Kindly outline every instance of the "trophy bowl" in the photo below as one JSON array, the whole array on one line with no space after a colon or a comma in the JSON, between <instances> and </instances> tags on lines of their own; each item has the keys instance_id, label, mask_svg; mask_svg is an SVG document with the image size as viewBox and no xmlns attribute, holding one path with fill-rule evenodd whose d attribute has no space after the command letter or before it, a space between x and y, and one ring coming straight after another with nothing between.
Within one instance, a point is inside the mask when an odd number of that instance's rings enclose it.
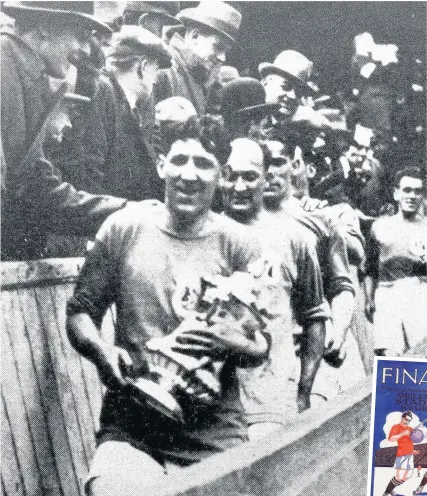
<instances>
[{"instance_id":1,"label":"trophy bowl","mask_svg":"<svg viewBox=\"0 0 427 496\"><path fill-rule=\"evenodd\" d=\"M162 337L150 339L145 345L144 354L149 370L148 374L129 383L134 397L139 403L149 406L167 418L180 423L185 422L183 406L188 404L209 407L219 403L221 396L220 374L225 360L225 355L220 356L189 354L174 350L174 335L183 331L196 332L206 330L219 336L223 333L227 333L227 341L238 344L254 338L255 332L265 327L264 321L255 304L256 297L252 295L249 299L250 290L246 287L244 296L239 290L233 290L232 281L233 276L228 277L216 276L215 280L201 278L200 293L192 309L172 333ZM254 277L248 273L248 280L252 281ZM238 282L242 282L240 275Z\"/></svg>"}]
</instances>

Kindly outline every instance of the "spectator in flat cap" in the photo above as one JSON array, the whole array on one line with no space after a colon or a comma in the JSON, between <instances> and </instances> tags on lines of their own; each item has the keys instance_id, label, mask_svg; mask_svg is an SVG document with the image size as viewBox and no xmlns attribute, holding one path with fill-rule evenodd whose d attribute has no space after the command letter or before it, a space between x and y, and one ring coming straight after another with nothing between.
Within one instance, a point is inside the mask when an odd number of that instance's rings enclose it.
<instances>
[{"instance_id":1,"label":"spectator in flat cap","mask_svg":"<svg viewBox=\"0 0 427 496\"><path fill-rule=\"evenodd\" d=\"M180 21L175 17L180 10L180 2L164 1L128 1L123 14L123 20L125 25L138 25L150 31L161 39L163 35L163 28L166 26L181 25Z\"/></svg>"},{"instance_id":2,"label":"spectator in flat cap","mask_svg":"<svg viewBox=\"0 0 427 496\"><path fill-rule=\"evenodd\" d=\"M225 61L227 52L232 46L235 41L241 22L241 14L231 6L221 1L200 2L196 8L184 9L177 16L186 29L183 35L178 32L174 33L169 43L173 56L173 63L172 68L160 72L155 87L155 98L157 102L172 96L181 96L191 101L199 115L205 114L208 104L209 80L213 78L214 74Z\"/></svg>"},{"instance_id":3,"label":"spectator in flat cap","mask_svg":"<svg viewBox=\"0 0 427 496\"><path fill-rule=\"evenodd\" d=\"M141 107L151 93L158 69L170 66L171 58L167 48L159 38L143 28L136 26L124 25L120 32L113 35L111 48L107 54L107 65L110 71L101 76L98 89L89 108L82 127L73 146L73 152L76 161L75 166L68 170L68 174L76 174L80 177L72 177L76 183L90 191L124 197L135 201L150 198L163 198L163 187L156 171L154 149L150 141L151 137L146 135L142 116L145 109ZM154 107L151 119L154 124Z\"/></svg>"},{"instance_id":4,"label":"spectator in flat cap","mask_svg":"<svg viewBox=\"0 0 427 496\"><path fill-rule=\"evenodd\" d=\"M108 215L124 206L126 200L102 196L95 196L76 191L70 184L65 183L51 163L45 160L41 146L41 133L52 104L52 92L47 75L64 79L70 67L69 58L79 51L88 52L91 30L101 30L110 31L108 27L91 16L71 9L73 4L66 2L27 2L17 3L5 2L2 8L5 13L15 19L16 34L1 33L1 101L2 181L2 256L7 259L31 259L38 258L43 249L47 232L51 230L87 235L93 235Z\"/></svg>"}]
</instances>

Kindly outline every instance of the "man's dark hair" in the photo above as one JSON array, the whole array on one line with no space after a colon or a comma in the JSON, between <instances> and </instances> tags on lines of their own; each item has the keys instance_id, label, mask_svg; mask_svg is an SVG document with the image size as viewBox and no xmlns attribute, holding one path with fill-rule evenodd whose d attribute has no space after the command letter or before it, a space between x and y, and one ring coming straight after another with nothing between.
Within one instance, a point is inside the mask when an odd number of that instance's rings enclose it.
<instances>
[{"instance_id":1,"label":"man's dark hair","mask_svg":"<svg viewBox=\"0 0 427 496\"><path fill-rule=\"evenodd\" d=\"M161 122L156 131L157 137L158 151L166 155L175 141L193 139L199 140L203 147L209 152L215 155L219 162L223 161L228 149L229 145L226 139L222 122L220 120L208 115L200 117L193 116L184 122L175 122L167 121Z\"/></svg>"},{"instance_id":2,"label":"man's dark hair","mask_svg":"<svg viewBox=\"0 0 427 496\"><path fill-rule=\"evenodd\" d=\"M408 167L398 171L395 175L394 180L394 185L395 189L400 187L400 183L403 177L409 177L419 179L421 180L424 185L425 179L425 174L423 174L420 168L416 167Z\"/></svg>"},{"instance_id":3,"label":"man's dark hair","mask_svg":"<svg viewBox=\"0 0 427 496\"><path fill-rule=\"evenodd\" d=\"M413 415L411 411L406 411L404 412L403 412L401 417L403 418L408 416L409 417L412 419Z\"/></svg>"}]
</instances>

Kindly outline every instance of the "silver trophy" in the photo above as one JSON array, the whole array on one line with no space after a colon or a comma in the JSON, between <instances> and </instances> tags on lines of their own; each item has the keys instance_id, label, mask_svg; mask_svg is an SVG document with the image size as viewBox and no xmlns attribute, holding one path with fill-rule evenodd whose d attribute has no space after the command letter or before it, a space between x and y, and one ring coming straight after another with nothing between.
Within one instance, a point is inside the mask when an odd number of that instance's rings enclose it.
<instances>
[{"instance_id":1,"label":"silver trophy","mask_svg":"<svg viewBox=\"0 0 427 496\"><path fill-rule=\"evenodd\" d=\"M184 318L176 330L169 335L148 340L144 353L150 373L131 382L134 397L141 403L149 406L168 418L183 423L184 419L183 410L180 404L182 398L207 406L211 406L220 401L221 393L220 373L224 364L224 357L217 359L210 356L195 356L173 351L171 342L178 331L187 330L191 331L206 330L220 334L226 331L228 342L241 344L243 340L255 340L256 333L264 329L269 315L261 298L262 279L249 273L236 272L229 277L217 276L200 278L197 291L188 288L182 293L182 303L188 310Z\"/></svg>"}]
</instances>

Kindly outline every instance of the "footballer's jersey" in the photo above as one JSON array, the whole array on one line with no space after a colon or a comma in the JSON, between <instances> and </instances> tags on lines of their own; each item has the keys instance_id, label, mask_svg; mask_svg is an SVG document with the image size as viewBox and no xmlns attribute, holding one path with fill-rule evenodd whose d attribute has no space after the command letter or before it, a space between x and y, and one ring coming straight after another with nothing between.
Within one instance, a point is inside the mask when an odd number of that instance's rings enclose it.
<instances>
[{"instance_id":1,"label":"footballer's jersey","mask_svg":"<svg viewBox=\"0 0 427 496\"><path fill-rule=\"evenodd\" d=\"M338 294L344 291L348 291L355 292L353 286L348 255L345 231L333 215L329 212L330 208L320 209L313 212L308 212L304 210L296 200L290 203L286 208L286 216L291 216L303 226L304 226L310 234L315 245L322 273L323 282L323 286L326 298L330 301Z\"/></svg>"},{"instance_id":2,"label":"footballer's jersey","mask_svg":"<svg viewBox=\"0 0 427 496\"><path fill-rule=\"evenodd\" d=\"M262 245L263 257L268 265L272 280L279 284L271 289L269 307L273 316L269 326L271 345L269 357L261 366L251 369L239 369L239 381L241 389L241 397L246 415L249 424L260 422L284 422L288 414L296 412L296 402L295 391L289 387L289 378L293 375L298 360L295 356L293 337L295 317L303 328L311 322L317 320L326 320L329 315L329 307L323 296L321 273L314 244L304 228L292 218L283 216L279 220L273 215L263 212L259 219L249 227Z\"/></svg>"},{"instance_id":3,"label":"footballer's jersey","mask_svg":"<svg viewBox=\"0 0 427 496\"><path fill-rule=\"evenodd\" d=\"M412 441L409 436L404 436L399 438L397 442L398 446L397 448L396 457L404 456L413 454L414 446ZM408 426L403 426L400 424L395 424L391 429L388 438L389 439L394 436L400 434L406 430L412 431L413 429Z\"/></svg>"},{"instance_id":4,"label":"footballer's jersey","mask_svg":"<svg viewBox=\"0 0 427 496\"><path fill-rule=\"evenodd\" d=\"M182 237L165 229L160 221L165 214L165 206L159 202L148 201L127 207L107 218L97 235L95 245L89 254L80 274L73 297L68 307L69 313L88 313L96 322L100 322L110 304L115 302L117 310L115 344L127 350L136 365L144 366L143 351L145 343L151 338L164 336L176 329L185 316L184 293L189 287L196 291L200 286L200 278L205 274L229 276L236 271L245 271L249 264L260 259L260 250L247 228L223 216L211 214L202 232L192 237ZM99 442L111 439L125 441L168 460L184 465L229 448L245 440L246 435L235 360L226 360L220 375L221 397L219 405L211 408L184 407L185 423L181 425L160 419L158 413L136 405L125 393L108 391L104 398L101 415L101 429L98 435Z\"/></svg>"},{"instance_id":5,"label":"footballer's jersey","mask_svg":"<svg viewBox=\"0 0 427 496\"><path fill-rule=\"evenodd\" d=\"M367 260L367 273L381 282L390 282L407 277L426 276L427 248L427 217L420 217L413 221L406 220L398 214L390 217L382 217L374 221L371 230L371 235L368 241Z\"/></svg>"}]
</instances>

